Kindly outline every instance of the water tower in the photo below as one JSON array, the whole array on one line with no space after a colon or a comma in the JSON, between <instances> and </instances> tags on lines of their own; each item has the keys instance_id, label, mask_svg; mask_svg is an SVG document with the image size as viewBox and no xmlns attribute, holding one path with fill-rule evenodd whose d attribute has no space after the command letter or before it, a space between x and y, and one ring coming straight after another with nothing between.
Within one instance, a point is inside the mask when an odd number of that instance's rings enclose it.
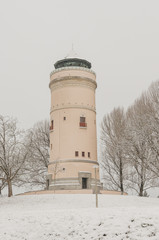
<instances>
[{"instance_id":1,"label":"water tower","mask_svg":"<svg viewBox=\"0 0 159 240\"><path fill-rule=\"evenodd\" d=\"M50 160L48 168L48 189L53 190L68 190L95 189L95 170L92 166L98 166L97 157L97 147L96 124L96 116L95 93L97 86L95 73L91 68L91 63L86 60L77 57L77 56L72 49L70 54L64 59L58 61L54 64L55 70L50 75L50 82L49 86L51 91L50 129ZM98 190L101 189L101 184L99 178L99 170L97 173L97 182Z\"/></svg>"}]
</instances>

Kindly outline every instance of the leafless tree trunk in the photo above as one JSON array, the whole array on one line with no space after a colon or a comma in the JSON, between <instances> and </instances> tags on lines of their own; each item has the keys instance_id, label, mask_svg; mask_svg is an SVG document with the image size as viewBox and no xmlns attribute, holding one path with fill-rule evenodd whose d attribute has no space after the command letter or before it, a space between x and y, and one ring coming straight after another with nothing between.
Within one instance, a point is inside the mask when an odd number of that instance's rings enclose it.
<instances>
[{"instance_id":1,"label":"leafless tree trunk","mask_svg":"<svg viewBox=\"0 0 159 240\"><path fill-rule=\"evenodd\" d=\"M7 179L8 189L8 195L9 197L13 195L12 187L12 183L10 178Z\"/></svg>"},{"instance_id":2,"label":"leafless tree trunk","mask_svg":"<svg viewBox=\"0 0 159 240\"><path fill-rule=\"evenodd\" d=\"M3 173L2 168L0 164L0 196L2 194L2 190L6 185L4 174L4 171Z\"/></svg>"}]
</instances>

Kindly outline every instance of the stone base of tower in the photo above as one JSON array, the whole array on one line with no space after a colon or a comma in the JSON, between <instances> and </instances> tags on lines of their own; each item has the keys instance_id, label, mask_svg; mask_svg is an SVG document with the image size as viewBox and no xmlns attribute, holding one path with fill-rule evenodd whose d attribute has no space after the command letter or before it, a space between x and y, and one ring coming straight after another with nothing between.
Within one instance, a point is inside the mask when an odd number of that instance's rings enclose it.
<instances>
[{"instance_id":1,"label":"stone base of tower","mask_svg":"<svg viewBox=\"0 0 159 240\"><path fill-rule=\"evenodd\" d=\"M70 178L52 179L52 174L49 174L47 180L47 189L50 190L92 190L93 193L97 192L96 191L96 183L97 185L97 191L99 194L101 189L102 191L103 187L103 186L98 179L97 182L96 182L94 178L91 178L91 173L87 172L79 172L79 174L78 178Z\"/></svg>"},{"instance_id":2,"label":"stone base of tower","mask_svg":"<svg viewBox=\"0 0 159 240\"><path fill-rule=\"evenodd\" d=\"M98 192L103 189L103 185L100 183L99 176L99 171L98 162L96 161L84 159L65 159L61 160L51 161L48 167L47 185L47 189L50 190L82 190L84 189L93 190L93 192L96 192L96 184L97 186L97 192Z\"/></svg>"}]
</instances>

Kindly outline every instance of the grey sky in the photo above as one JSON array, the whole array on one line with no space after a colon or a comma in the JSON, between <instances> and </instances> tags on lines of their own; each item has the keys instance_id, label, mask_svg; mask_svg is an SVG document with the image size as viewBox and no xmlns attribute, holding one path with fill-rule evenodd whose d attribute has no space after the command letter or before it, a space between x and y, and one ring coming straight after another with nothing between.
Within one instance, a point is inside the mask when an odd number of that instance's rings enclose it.
<instances>
[{"instance_id":1,"label":"grey sky","mask_svg":"<svg viewBox=\"0 0 159 240\"><path fill-rule=\"evenodd\" d=\"M53 65L56 61L65 57L70 50L73 42L75 51L83 58L89 60L92 64L93 69L96 73L98 86L96 98L98 127L104 114L110 112L114 107L121 106L127 107L155 80L159 78L159 0L108 0L82 0L78 1L74 0L9 0L1 0L0 3L0 105L0 114L17 117L20 122L22 127L27 128L31 127L35 122L49 117L50 101L50 92L48 87L49 81L49 74L54 69Z\"/></svg>"}]
</instances>

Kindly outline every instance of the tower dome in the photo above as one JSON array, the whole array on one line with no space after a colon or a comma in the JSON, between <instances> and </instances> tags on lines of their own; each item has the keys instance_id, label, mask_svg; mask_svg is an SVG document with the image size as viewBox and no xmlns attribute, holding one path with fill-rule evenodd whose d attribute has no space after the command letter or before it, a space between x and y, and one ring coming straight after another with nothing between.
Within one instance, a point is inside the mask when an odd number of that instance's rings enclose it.
<instances>
[{"instance_id":1,"label":"tower dome","mask_svg":"<svg viewBox=\"0 0 159 240\"><path fill-rule=\"evenodd\" d=\"M90 69L91 67L91 63L86 60L80 58L76 52L75 52L73 48L72 48L68 55L65 58L65 59L60 60L55 63L54 65L55 69L61 68L64 67L68 67L72 66L77 67L82 67Z\"/></svg>"}]
</instances>

